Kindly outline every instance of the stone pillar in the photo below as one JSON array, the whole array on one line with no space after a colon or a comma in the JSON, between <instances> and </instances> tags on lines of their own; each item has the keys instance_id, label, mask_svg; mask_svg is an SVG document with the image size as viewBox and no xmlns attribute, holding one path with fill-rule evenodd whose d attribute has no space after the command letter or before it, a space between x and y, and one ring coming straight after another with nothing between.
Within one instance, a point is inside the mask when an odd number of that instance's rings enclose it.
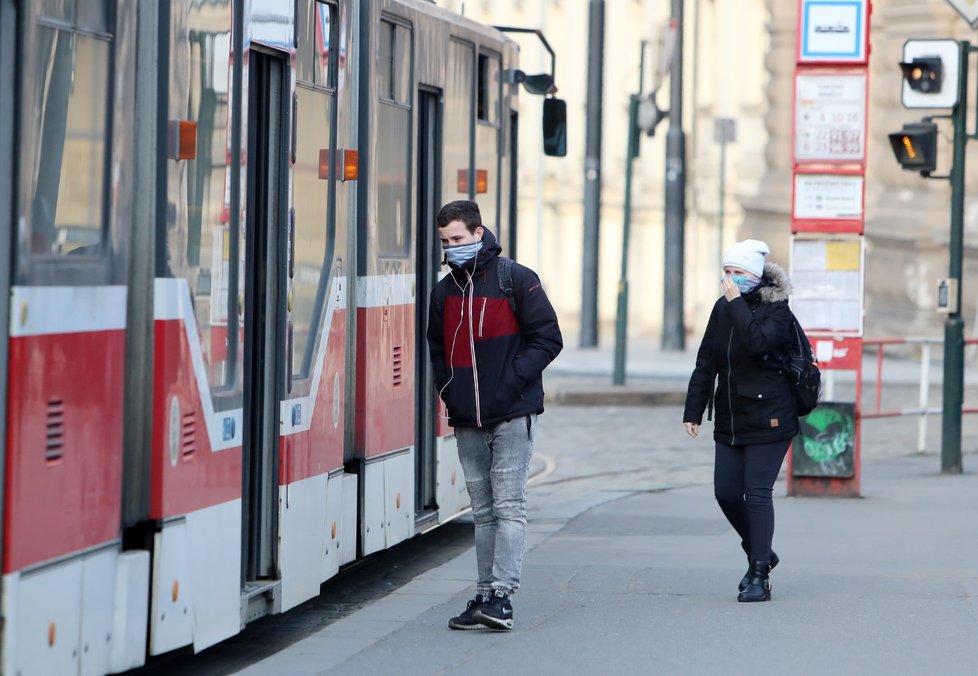
<instances>
[{"instance_id":1,"label":"stone pillar","mask_svg":"<svg viewBox=\"0 0 978 676\"><path fill-rule=\"evenodd\" d=\"M766 88L767 109L764 116L764 124L768 137L763 157L765 171L756 194L740 197L745 219L738 229L737 239L755 238L767 241L772 250L771 259L787 268L789 251L791 206L793 82L796 47L797 2L793 0L766 0L769 21L768 32L770 43L765 62L769 78Z\"/></svg>"}]
</instances>

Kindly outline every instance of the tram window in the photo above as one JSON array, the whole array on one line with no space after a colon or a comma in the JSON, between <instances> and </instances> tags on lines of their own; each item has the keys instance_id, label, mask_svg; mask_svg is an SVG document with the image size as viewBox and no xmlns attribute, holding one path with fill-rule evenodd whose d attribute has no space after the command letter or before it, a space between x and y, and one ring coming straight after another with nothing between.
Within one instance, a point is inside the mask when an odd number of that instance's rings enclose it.
<instances>
[{"instance_id":1,"label":"tram window","mask_svg":"<svg viewBox=\"0 0 978 676\"><path fill-rule=\"evenodd\" d=\"M315 22L312 18L318 3L299 3L299 14L297 21L298 43L296 53L296 77L298 81L308 83L314 82L315 76L315 52L313 36Z\"/></svg>"},{"instance_id":2,"label":"tram window","mask_svg":"<svg viewBox=\"0 0 978 676\"><path fill-rule=\"evenodd\" d=\"M37 15L46 19L51 19L64 24L75 25L86 30L103 33L108 32L108 8L106 0L39 0L36 4Z\"/></svg>"},{"instance_id":3,"label":"tram window","mask_svg":"<svg viewBox=\"0 0 978 676\"><path fill-rule=\"evenodd\" d=\"M39 22L36 29L32 80L36 89L31 100L36 108L26 113L25 122L31 132L27 152L33 156L22 164L31 172L29 205L31 217L29 248L33 255L98 255L104 237L105 163L107 145L110 44L107 39L78 33L68 29L50 27ZM62 10L67 3L45 3L45 11Z\"/></svg>"},{"instance_id":4,"label":"tram window","mask_svg":"<svg viewBox=\"0 0 978 676\"><path fill-rule=\"evenodd\" d=\"M409 160L410 110L389 104L381 104L378 109L376 152L376 162L372 165L378 168L376 175L377 225L381 255L388 257L404 257L408 255L410 240L410 183Z\"/></svg>"},{"instance_id":5,"label":"tram window","mask_svg":"<svg viewBox=\"0 0 978 676\"><path fill-rule=\"evenodd\" d=\"M474 109L473 91L476 62L474 47L468 43L451 40L447 57L447 76L444 96L443 135L442 152L443 172L442 196L448 199L458 199L470 197L469 188L473 188L471 196L475 196L474 188L467 179L463 190L457 179L460 174L467 177L471 166L471 150Z\"/></svg>"},{"instance_id":6,"label":"tram window","mask_svg":"<svg viewBox=\"0 0 978 676\"><path fill-rule=\"evenodd\" d=\"M393 72L394 76L392 98L399 103L411 105L411 38L409 29L401 25L396 25L394 32L393 53L392 57L394 66Z\"/></svg>"},{"instance_id":7,"label":"tram window","mask_svg":"<svg viewBox=\"0 0 978 676\"><path fill-rule=\"evenodd\" d=\"M480 121L495 125L499 123L499 90L500 84L499 79L500 67L498 58L481 53L478 58L477 116Z\"/></svg>"},{"instance_id":8,"label":"tram window","mask_svg":"<svg viewBox=\"0 0 978 676\"><path fill-rule=\"evenodd\" d=\"M297 81L333 89L336 84L336 60L331 52L337 44L337 26L335 5L323 2L314 2L301 4L298 23L299 39L297 50Z\"/></svg>"},{"instance_id":9,"label":"tram window","mask_svg":"<svg viewBox=\"0 0 978 676\"><path fill-rule=\"evenodd\" d=\"M383 99L407 105L411 105L411 64L411 32L408 27L382 20L378 41L378 70L379 96Z\"/></svg>"},{"instance_id":10,"label":"tram window","mask_svg":"<svg viewBox=\"0 0 978 676\"><path fill-rule=\"evenodd\" d=\"M405 257L409 255L411 224L410 176L411 96L412 89L411 32L408 27L382 20L378 45L379 95L381 100L377 113L377 138L375 148L376 157L373 166L380 168L377 173L376 208L380 255L387 257Z\"/></svg>"},{"instance_id":11,"label":"tram window","mask_svg":"<svg viewBox=\"0 0 978 676\"><path fill-rule=\"evenodd\" d=\"M102 0L79 0L77 8L77 22L80 27L97 32L102 32L107 31L108 15L106 3Z\"/></svg>"},{"instance_id":12,"label":"tram window","mask_svg":"<svg viewBox=\"0 0 978 676\"><path fill-rule=\"evenodd\" d=\"M332 67L331 50L336 43L334 29L336 25L335 16L335 7L324 3L317 3L316 40L316 84L332 88L335 87L334 70Z\"/></svg>"},{"instance_id":13,"label":"tram window","mask_svg":"<svg viewBox=\"0 0 978 676\"><path fill-rule=\"evenodd\" d=\"M293 182L295 219L294 226L294 275L292 283L292 308L293 336L292 367L293 379L298 380L308 376L316 348L321 307L331 282L330 273L336 253L335 224L329 219L328 208L329 182L323 179L320 169L320 151L329 147L330 123L334 116L335 98L331 93L301 85L297 90L298 138L296 162L293 168Z\"/></svg>"},{"instance_id":14,"label":"tram window","mask_svg":"<svg viewBox=\"0 0 978 676\"><path fill-rule=\"evenodd\" d=\"M59 20L69 24L74 23L76 4L76 0L40 0L37 4L37 12L38 16L50 19Z\"/></svg>"},{"instance_id":15,"label":"tram window","mask_svg":"<svg viewBox=\"0 0 978 676\"><path fill-rule=\"evenodd\" d=\"M243 288L241 273L241 255L244 250L240 229L233 227L232 217L235 207L231 202L231 157L228 131L231 118L229 105L231 56L231 2L226 0L206 5L173 3L169 51L169 90L167 118L193 120L198 125L194 160L167 160L167 200L172 206L167 227L166 255L170 274L186 279L192 299L209 384L216 389L235 387L240 380L242 356L239 327L242 319L239 297ZM233 405L229 400L219 406Z\"/></svg>"},{"instance_id":16,"label":"tram window","mask_svg":"<svg viewBox=\"0 0 978 676\"><path fill-rule=\"evenodd\" d=\"M393 63L392 61L394 25L388 22L381 22L378 40L378 72L379 92L380 98L393 100Z\"/></svg>"}]
</instances>

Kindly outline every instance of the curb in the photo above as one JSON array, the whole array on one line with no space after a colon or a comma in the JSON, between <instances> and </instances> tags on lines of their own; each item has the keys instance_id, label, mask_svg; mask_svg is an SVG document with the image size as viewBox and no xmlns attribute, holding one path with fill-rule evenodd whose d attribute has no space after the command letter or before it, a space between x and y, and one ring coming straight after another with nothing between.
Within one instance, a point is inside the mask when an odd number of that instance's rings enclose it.
<instances>
[{"instance_id":1,"label":"curb","mask_svg":"<svg viewBox=\"0 0 978 676\"><path fill-rule=\"evenodd\" d=\"M547 403L552 405L575 406L663 406L684 405L686 396L686 391L667 390L628 386L609 386L555 386L552 392L547 392Z\"/></svg>"}]
</instances>

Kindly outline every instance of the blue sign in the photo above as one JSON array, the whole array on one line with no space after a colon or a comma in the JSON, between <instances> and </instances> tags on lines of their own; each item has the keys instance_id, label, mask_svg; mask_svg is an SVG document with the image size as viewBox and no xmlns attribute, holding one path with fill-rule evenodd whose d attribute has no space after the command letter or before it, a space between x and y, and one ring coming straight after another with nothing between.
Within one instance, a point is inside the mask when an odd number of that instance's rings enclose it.
<instances>
[{"instance_id":1,"label":"blue sign","mask_svg":"<svg viewBox=\"0 0 978 676\"><path fill-rule=\"evenodd\" d=\"M867 0L801 0L801 25L800 46L798 59L800 63L820 62L831 63L865 63L867 59L867 33L868 27Z\"/></svg>"}]
</instances>

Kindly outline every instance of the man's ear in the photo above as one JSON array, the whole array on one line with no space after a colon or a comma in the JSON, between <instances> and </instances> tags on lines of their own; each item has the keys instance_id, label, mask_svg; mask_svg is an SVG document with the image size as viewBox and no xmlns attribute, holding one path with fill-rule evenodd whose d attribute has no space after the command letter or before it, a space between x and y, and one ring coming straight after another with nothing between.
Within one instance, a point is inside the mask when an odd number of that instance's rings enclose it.
<instances>
[{"instance_id":1,"label":"man's ear","mask_svg":"<svg viewBox=\"0 0 978 676\"><path fill-rule=\"evenodd\" d=\"M473 234L477 236L480 240L481 241L484 235L485 229L482 225L476 227Z\"/></svg>"}]
</instances>

